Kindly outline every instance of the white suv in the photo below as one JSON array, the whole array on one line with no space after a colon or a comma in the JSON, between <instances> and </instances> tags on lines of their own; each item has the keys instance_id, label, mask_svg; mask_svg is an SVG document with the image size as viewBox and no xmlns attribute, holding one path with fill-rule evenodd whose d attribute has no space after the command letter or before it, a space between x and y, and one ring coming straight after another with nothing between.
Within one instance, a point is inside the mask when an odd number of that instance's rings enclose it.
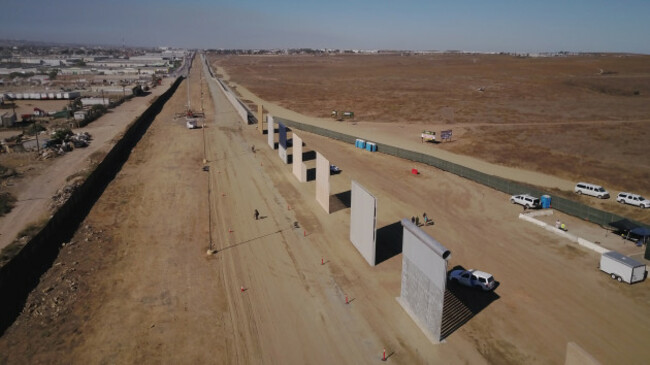
<instances>
[{"instance_id":1,"label":"white suv","mask_svg":"<svg viewBox=\"0 0 650 365\"><path fill-rule=\"evenodd\" d=\"M471 287L479 288L485 291L491 290L495 288L496 283L492 275L488 273L482 271L476 270L454 270L450 272L449 277L450 282L454 283L458 283L466 286Z\"/></svg>"},{"instance_id":2,"label":"white suv","mask_svg":"<svg viewBox=\"0 0 650 365\"><path fill-rule=\"evenodd\" d=\"M510 201L514 204L519 204L527 208L535 208L539 206L540 204L540 199L536 198L533 197L527 194L522 194L518 195L515 195L511 197Z\"/></svg>"},{"instance_id":3,"label":"white suv","mask_svg":"<svg viewBox=\"0 0 650 365\"><path fill-rule=\"evenodd\" d=\"M625 192L618 193L616 200L620 203L625 203L643 208L650 208L650 200L647 199L639 195Z\"/></svg>"}]
</instances>

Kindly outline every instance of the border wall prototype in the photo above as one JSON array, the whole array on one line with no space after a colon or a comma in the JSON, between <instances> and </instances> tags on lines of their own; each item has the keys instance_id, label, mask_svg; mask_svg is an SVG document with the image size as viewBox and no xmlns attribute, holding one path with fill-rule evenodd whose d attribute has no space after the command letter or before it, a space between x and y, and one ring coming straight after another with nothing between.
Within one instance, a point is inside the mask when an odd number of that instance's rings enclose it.
<instances>
[{"instance_id":1,"label":"border wall prototype","mask_svg":"<svg viewBox=\"0 0 650 365\"><path fill-rule=\"evenodd\" d=\"M299 182L306 182L307 180L306 165L302 162L303 150L303 143L301 138L293 132L293 148L292 171L294 175L295 175Z\"/></svg>"},{"instance_id":2,"label":"border wall prototype","mask_svg":"<svg viewBox=\"0 0 650 365\"><path fill-rule=\"evenodd\" d=\"M286 126L282 123L279 123L279 141L278 156L279 154L281 160L286 164L288 164L287 147L287 130Z\"/></svg>"},{"instance_id":3,"label":"border wall prototype","mask_svg":"<svg viewBox=\"0 0 650 365\"><path fill-rule=\"evenodd\" d=\"M356 181L352 179L351 186L351 203L350 226L350 240L359 252L371 266L376 266L376 228L377 206L377 198L371 194L361 185Z\"/></svg>"},{"instance_id":4,"label":"border wall prototype","mask_svg":"<svg viewBox=\"0 0 650 365\"><path fill-rule=\"evenodd\" d=\"M408 219L402 219L401 223L403 227L403 255L401 289L401 295L397 300L429 339L434 343L440 343L444 296L446 288L447 262L451 252L441 244L418 227Z\"/></svg>"},{"instance_id":5,"label":"border wall prototype","mask_svg":"<svg viewBox=\"0 0 650 365\"><path fill-rule=\"evenodd\" d=\"M601 363L595 359L592 355L588 353L580 346L573 342L568 342L567 347L565 361L565 365L600 365Z\"/></svg>"},{"instance_id":6,"label":"border wall prototype","mask_svg":"<svg viewBox=\"0 0 650 365\"><path fill-rule=\"evenodd\" d=\"M330 165L329 161L323 155L316 151L316 200L323 208L329 215L330 211L329 202L330 198Z\"/></svg>"},{"instance_id":7,"label":"border wall prototype","mask_svg":"<svg viewBox=\"0 0 650 365\"><path fill-rule=\"evenodd\" d=\"M540 190L531 186L479 171L460 165L423 153L409 150L382 143L377 142L377 151L382 153L409 160L426 164L476 182L509 195L527 193L535 196L548 195L552 197L552 208L565 213L597 224L604 225L623 219L624 217L613 213L600 210L578 202ZM353 144L359 136L353 136L312 125L278 118L289 127L331 138ZM634 223L640 226L650 228L650 225L629 219Z\"/></svg>"},{"instance_id":8,"label":"border wall prototype","mask_svg":"<svg viewBox=\"0 0 650 365\"><path fill-rule=\"evenodd\" d=\"M267 115L267 141L269 146L273 149L275 148L275 130L274 119L272 115L268 114Z\"/></svg>"}]
</instances>

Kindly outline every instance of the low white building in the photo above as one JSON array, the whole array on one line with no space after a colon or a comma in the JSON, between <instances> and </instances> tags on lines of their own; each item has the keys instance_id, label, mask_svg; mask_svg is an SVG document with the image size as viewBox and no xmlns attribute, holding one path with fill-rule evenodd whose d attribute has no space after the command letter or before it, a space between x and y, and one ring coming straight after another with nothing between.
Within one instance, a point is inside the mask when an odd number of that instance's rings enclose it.
<instances>
[{"instance_id":1,"label":"low white building","mask_svg":"<svg viewBox=\"0 0 650 365\"><path fill-rule=\"evenodd\" d=\"M16 115L12 112L4 112L0 117L0 124L4 127L12 127L16 122Z\"/></svg>"},{"instance_id":2,"label":"low white building","mask_svg":"<svg viewBox=\"0 0 650 365\"><path fill-rule=\"evenodd\" d=\"M95 105L103 105L108 106L110 102L109 98L81 98L81 102L83 107Z\"/></svg>"},{"instance_id":3,"label":"low white building","mask_svg":"<svg viewBox=\"0 0 650 365\"><path fill-rule=\"evenodd\" d=\"M79 110L75 112L74 113L74 119L78 121L81 121L85 119L88 113L86 110Z\"/></svg>"}]
</instances>

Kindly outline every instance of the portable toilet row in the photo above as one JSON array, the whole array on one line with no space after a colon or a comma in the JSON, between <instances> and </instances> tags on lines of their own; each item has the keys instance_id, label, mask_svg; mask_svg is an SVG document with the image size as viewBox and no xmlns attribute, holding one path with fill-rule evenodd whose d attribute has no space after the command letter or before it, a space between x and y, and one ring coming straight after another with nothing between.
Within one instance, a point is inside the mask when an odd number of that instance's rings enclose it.
<instances>
[{"instance_id":1,"label":"portable toilet row","mask_svg":"<svg viewBox=\"0 0 650 365\"><path fill-rule=\"evenodd\" d=\"M371 142L367 142L364 140L360 139L356 139L355 143L355 147L362 149L364 149L371 152L375 152L377 151L377 147L376 143Z\"/></svg>"},{"instance_id":2,"label":"portable toilet row","mask_svg":"<svg viewBox=\"0 0 650 365\"><path fill-rule=\"evenodd\" d=\"M551 208L551 196L547 195L542 195L540 201L541 199L541 206L544 210L545 209Z\"/></svg>"}]
</instances>

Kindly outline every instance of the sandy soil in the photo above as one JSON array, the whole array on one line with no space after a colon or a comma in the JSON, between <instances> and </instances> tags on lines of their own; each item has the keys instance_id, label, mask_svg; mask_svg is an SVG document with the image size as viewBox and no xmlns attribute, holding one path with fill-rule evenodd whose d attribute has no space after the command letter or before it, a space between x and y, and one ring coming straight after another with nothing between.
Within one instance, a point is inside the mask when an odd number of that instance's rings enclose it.
<instances>
[{"instance_id":1,"label":"sandy soil","mask_svg":"<svg viewBox=\"0 0 650 365\"><path fill-rule=\"evenodd\" d=\"M497 55L428 55L405 57L397 55L346 55L330 57L298 56L262 56L212 57L214 64L222 75L232 81L244 98L261 103L274 114L335 129L430 154L486 172L558 191L553 193L569 195L577 181L587 181L604 185L614 195L620 191L630 191L650 196L646 182L650 176L650 157L642 141L650 135L650 70L647 56L603 55L531 59ZM599 201L581 198L585 203L650 224L650 212L614 203L614 199ZM451 143L421 145L419 135L422 130L439 131L452 128L454 135ZM355 122L336 123L327 117L333 109L355 111Z\"/></svg>"},{"instance_id":2,"label":"sandy soil","mask_svg":"<svg viewBox=\"0 0 650 365\"><path fill-rule=\"evenodd\" d=\"M168 89L171 84L172 79L166 79L162 86L152 89L150 94L144 97L139 97L121 105L85 127L80 129L74 129L73 132L88 132L94 138L88 147L81 149L77 149L60 157L43 162L25 161L23 153L0 155L1 164L12 166L12 159L18 158L21 162L17 170L25 176L18 180L12 180L4 189L13 193L17 199L16 205L10 213L0 218L0 249L10 244L21 230L30 224L49 217L49 206L52 195L66 184L66 179L88 168L92 159L97 163L99 157L108 152L117 138L132 121L149 106L153 99Z\"/></svg>"},{"instance_id":3,"label":"sandy soil","mask_svg":"<svg viewBox=\"0 0 650 365\"><path fill-rule=\"evenodd\" d=\"M451 266L475 267L493 273L500 284L487 303L483 293L470 292L470 297L486 304L463 326L449 336L444 344L432 345L399 306L401 255L394 256L371 269L349 242L349 208L327 215L315 201L315 182L298 183L289 170L265 144L266 137L242 123L218 91L210 101L208 87L216 91L216 85L203 82L201 87L192 87L192 105L201 105L201 93L208 126L199 130L186 130L183 119L173 118L186 104L186 85L184 81L134 151L128 162L94 207L71 244L65 246L53 268L45 274L18 320L0 339L0 363L267 363L290 364L319 363L376 363L386 347L390 362L403 364L460 363L562 363L567 342L575 341L603 363L636 363L650 356L646 341L650 336L650 281L632 286L618 284L596 269L598 257L516 218L521 209L508 203L506 196L448 173L381 154L370 154L322 137L302 133L308 148L320 151L343 171L332 177L332 192L346 191L352 178L378 196L378 227L384 228L404 218L426 211L436 224L423 229L452 250ZM189 81L195 86L202 82L196 61ZM211 240L218 253L212 256L205 255ZM420 176L409 175L410 167L420 168ZM253 210L258 208L263 219L254 221ZM202 159L208 159L209 172L202 171Z\"/></svg>"}]
</instances>

